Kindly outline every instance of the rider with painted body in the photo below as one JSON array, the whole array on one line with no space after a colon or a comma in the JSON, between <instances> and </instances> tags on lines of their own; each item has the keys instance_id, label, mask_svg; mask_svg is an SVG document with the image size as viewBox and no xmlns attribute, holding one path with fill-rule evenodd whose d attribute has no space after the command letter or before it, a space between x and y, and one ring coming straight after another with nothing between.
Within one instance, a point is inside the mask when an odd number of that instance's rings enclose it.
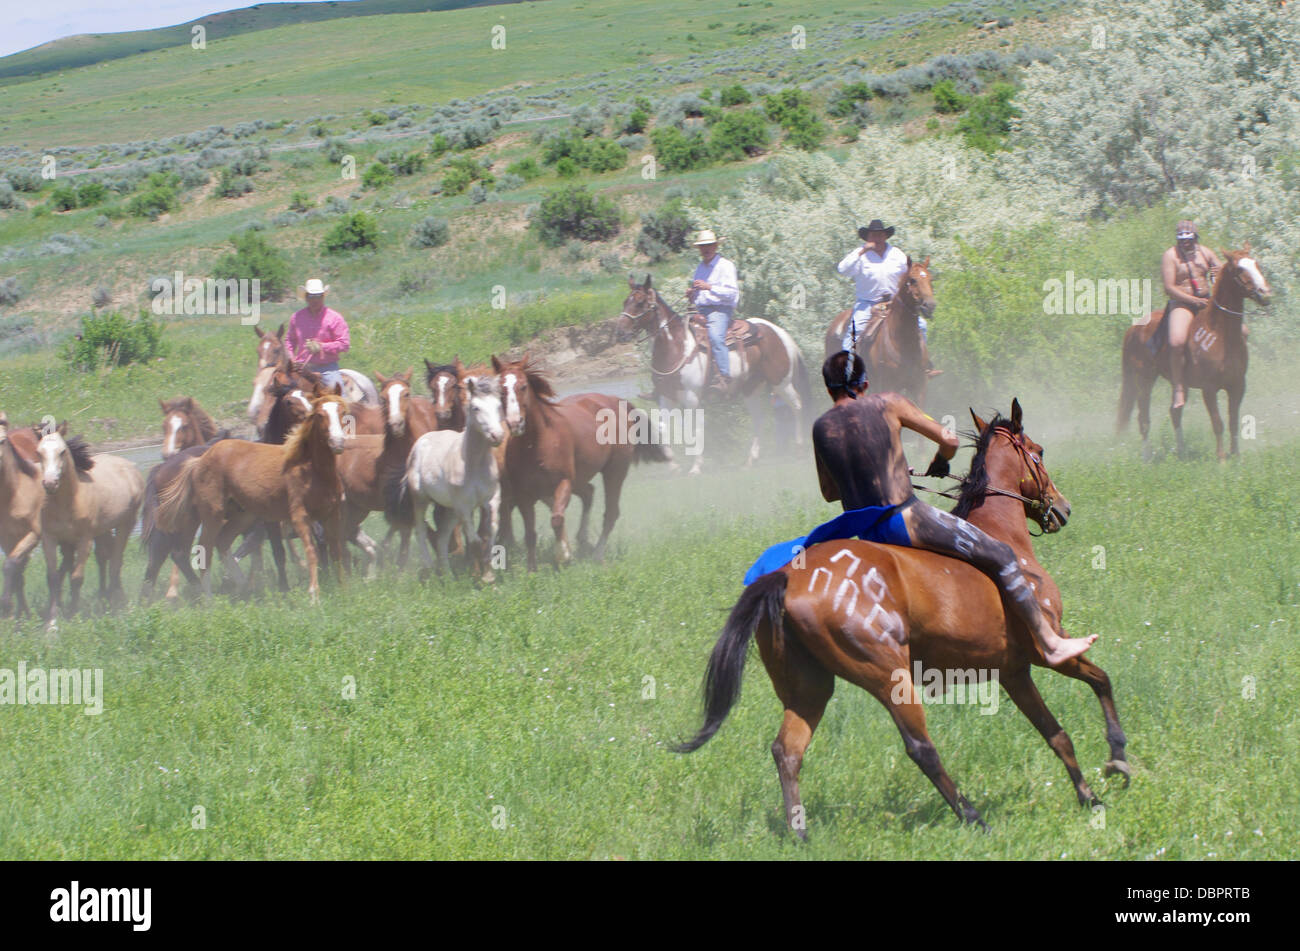
<instances>
[{"instance_id":1,"label":"rider with painted body","mask_svg":"<svg viewBox=\"0 0 1300 951\"><path fill-rule=\"evenodd\" d=\"M1178 409L1185 405L1187 396L1184 380L1188 353L1186 346L1189 329L1195 313L1206 305L1211 297L1212 284L1222 264L1213 251L1199 243L1196 225L1185 220L1178 223L1175 244L1165 252L1162 259L1162 278L1169 300L1166 311L1168 342L1170 349L1170 376L1174 387L1171 408Z\"/></svg>"},{"instance_id":2,"label":"rider with painted body","mask_svg":"<svg viewBox=\"0 0 1300 951\"><path fill-rule=\"evenodd\" d=\"M820 489L826 501L841 501L846 511L880 506L894 510L889 518L876 523L886 529L884 537L870 539L937 552L967 561L995 581L1010 606L1032 632L1048 663L1054 666L1086 651L1097 637L1062 639L1047 619L1010 546L991 537L968 522L920 501L915 495L901 443L901 428L910 429L940 444L925 476L948 476L949 464L959 445L957 438L903 396L892 392L868 396L864 361L854 354L851 373L848 369L848 351L829 356L823 367L823 378L834 405L813 424L813 441Z\"/></svg>"},{"instance_id":3,"label":"rider with painted body","mask_svg":"<svg viewBox=\"0 0 1300 951\"><path fill-rule=\"evenodd\" d=\"M349 326L339 313L325 305L325 295L330 288L317 279L307 281L302 291L307 306L295 312L291 318L285 344L292 360L304 364L304 368L321 376L323 385L328 388L343 382L338 361L340 355L350 349Z\"/></svg>"},{"instance_id":4,"label":"rider with painted body","mask_svg":"<svg viewBox=\"0 0 1300 951\"><path fill-rule=\"evenodd\" d=\"M731 383L728 349L725 342L726 333L738 305L740 294L735 264L719 254L718 247L721 240L710 230L702 230L693 244L699 251L701 261L693 273L691 286L685 295L706 320L711 353L719 379L714 388L725 393Z\"/></svg>"}]
</instances>

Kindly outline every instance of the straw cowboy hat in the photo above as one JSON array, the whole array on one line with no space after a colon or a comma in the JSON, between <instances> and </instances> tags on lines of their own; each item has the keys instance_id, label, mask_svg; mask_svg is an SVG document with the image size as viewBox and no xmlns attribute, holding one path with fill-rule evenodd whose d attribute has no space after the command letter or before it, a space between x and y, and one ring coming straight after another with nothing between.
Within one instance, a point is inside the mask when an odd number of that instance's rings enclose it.
<instances>
[{"instance_id":1,"label":"straw cowboy hat","mask_svg":"<svg viewBox=\"0 0 1300 951\"><path fill-rule=\"evenodd\" d=\"M317 279L308 279L300 289L300 296L310 296L323 295L330 290L330 286Z\"/></svg>"},{"instance_id":2,"label":"straw cowboy hat","mask_svg":"<svg viewBox=\"0 0 1300 951\"><path fill-rule=\"evenodd\" d=\"M699 232L696 240L692 242L694 246L701 246L721 243L725 238L718 237L712 230L705 229Z\"/></svg>"}]
</instances>

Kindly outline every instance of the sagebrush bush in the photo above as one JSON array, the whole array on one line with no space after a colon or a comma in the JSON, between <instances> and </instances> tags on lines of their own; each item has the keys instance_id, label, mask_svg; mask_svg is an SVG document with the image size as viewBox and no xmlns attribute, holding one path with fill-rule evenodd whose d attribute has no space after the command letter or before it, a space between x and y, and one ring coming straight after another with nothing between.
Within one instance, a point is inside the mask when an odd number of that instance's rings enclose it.
<instances>
[{"instance_id":1,"label":"sagebrush bush","mask_svg":"<svg viewBox=\"0 0 1300 951\"><path fill-rule=\"evenodd\" d=\"M584 186L570 185L551 190L544 197L530 225L544 244L555 247L572 238L590 242L613 237L620 229L619 211L613 201L604 196L593 196Z\"/></svg>"},{"instance_id":2,"label":"sagebrush bush","mask_svg":"<svg viewBox=\"0 0 1300 951\"><path fill-rule=\"evenodd\" d=\"M654 263L686 249L693 224L681 198L669 200L657 210L643 213L641 217L641 229L636 241L636 250L645 255Z\"/></svg>"},{"instance_id":3,"label":"sagebrush bush","mask_svg":"<svg viewBox=\"0 0 1300 951\"><path fill-rule=\"evenodd\" d=\"M443 245L450 239L450 228L449 223L446 219L433 216L429 216L418 222L412 231L409 242L412 247L421 248L431 248Z\"/></svg>"},{"instance_id":4,"label":"sagebrush bush","mask_svg":"<svg viewBox=\"0 0 1300 951\"><path fill-rule=\"evenodd\" d=\"M179 207L179 176L172 172L155 172L148 175L143 189L128 201L127 210L132 215L154 219Z\"/></svg>"},{"instance_id":5,"label":"sagebrush bush","mask_svg":"<svg viewBox=\"0 0 1300 951\"><path fill-rule=\"evenodd\" d=\"M13 277L0 279L0 306L12 306L17 303L23 296L22 290L17 278Z\"/></svg>"}]
</instances>

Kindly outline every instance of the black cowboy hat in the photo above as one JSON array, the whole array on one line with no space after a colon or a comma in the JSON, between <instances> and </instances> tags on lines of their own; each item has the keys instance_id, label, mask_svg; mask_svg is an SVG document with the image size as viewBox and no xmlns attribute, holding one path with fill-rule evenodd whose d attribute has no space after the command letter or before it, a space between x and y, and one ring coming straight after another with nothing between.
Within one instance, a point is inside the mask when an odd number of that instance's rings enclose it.
<instances>
[{"instance_id":1,"label":"black cowboy hat","mask_svg":"<svg viewBox=\"0 0 1300 951\"><path fill-rule=\"evenodd\" d=\"M876 231L883 231L888 239L896 232L893 226L886 228L880 219L873 219L864 227L860 227L857 232L859 237L863 240L867 240L869 232Z\"/></svg>"}]
</instances>

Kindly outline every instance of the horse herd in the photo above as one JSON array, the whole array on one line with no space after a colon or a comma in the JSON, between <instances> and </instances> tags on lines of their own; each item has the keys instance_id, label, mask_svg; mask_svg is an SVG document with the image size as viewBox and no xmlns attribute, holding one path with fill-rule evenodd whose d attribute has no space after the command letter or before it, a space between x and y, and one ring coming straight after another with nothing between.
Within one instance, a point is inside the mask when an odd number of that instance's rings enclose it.
<instances>
[{"instance_id":1,"label":"horse herd","mask_svg":"<svg viewBox=\"0 0 1300 951\"><path fill-rule=\"evenodd\" d=\"M633 463L670 460L672 452L660 444L606 438L606 434L645 430L643 412L616 398L591 392L560 398L528 354L516 362L493 357L489 367L425 362L427 397L413 392L412 370L378 378L378 388L356 372L332 388L323 385L320 376L288 361L281 328L276 334L258 330L258 369L250 413L258 438L233 438L190 396L160 402L163 418L162 460L144 479L133 463L109 453L92 455L82 438L68 435L68 425L13 427L0 413L0 491L5 499L0 538L7 555L0 612L27 615L23 568L38 543L44 547L49 588L46 628L56 631L63 578L70 578L67 610L76 613L90 551L99 562L100 598L115 608L125 601L121 580L122 555L138 515L148 560L140 600L150 601L165 562L174 563L167 598L179 598L182 579L210 595L212 564L222 561L226 588L245 593L260 573L262 541L269 541L281 590L288 590L283 525L300 540L312 601L319 599L319 568L324 554L340 581L352 565L343 547L350 542L363 553L372 578L382 549L361 527L369 513L383 512L389 527L387 541L399 536L398 565L406 564L413 530L426 568L435 568L429 542L437 549L437 574L449 570L452 542L462 540L472 575L482 583L494 582L505 544L513 542L509 513L520 509L529 571L537 570L536 503L550 507L557 568L575 557L566 528L566 510L574 495L583 502L575 552L601 559L618 516L622 486ZM593 545L588 536L597 475L601 477L605 497L602 531ZM251 555L252 572L246 575L238 559ZM432 505L434 529L424 522Z\"/></svg>"}]
</instances>

